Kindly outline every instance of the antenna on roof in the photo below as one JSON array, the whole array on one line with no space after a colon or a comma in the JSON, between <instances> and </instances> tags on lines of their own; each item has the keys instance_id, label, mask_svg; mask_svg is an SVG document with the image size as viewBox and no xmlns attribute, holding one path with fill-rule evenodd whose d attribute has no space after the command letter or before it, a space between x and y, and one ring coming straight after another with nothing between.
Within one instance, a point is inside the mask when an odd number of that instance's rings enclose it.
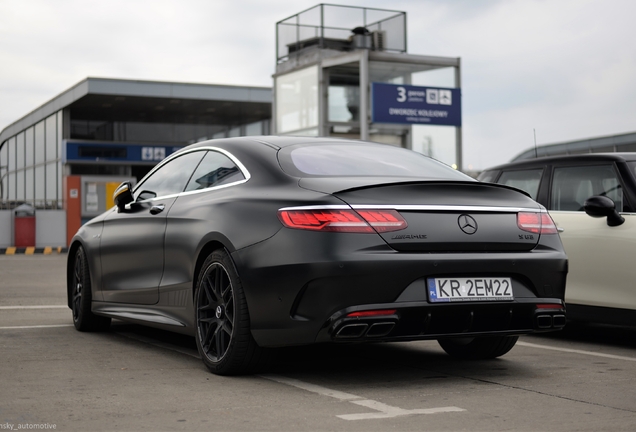
<instances>
[{"instance_id":1,"label":"antenna on roof","mask_svg":"<svg viewBox=\"0 0 636 432\"><path fill-rule=\"evenodd\" d=\"M536 129L533 128L534 138L535 156L535 158L538 158L537 142L536 139Z\"/></svg>"}]
</instances>

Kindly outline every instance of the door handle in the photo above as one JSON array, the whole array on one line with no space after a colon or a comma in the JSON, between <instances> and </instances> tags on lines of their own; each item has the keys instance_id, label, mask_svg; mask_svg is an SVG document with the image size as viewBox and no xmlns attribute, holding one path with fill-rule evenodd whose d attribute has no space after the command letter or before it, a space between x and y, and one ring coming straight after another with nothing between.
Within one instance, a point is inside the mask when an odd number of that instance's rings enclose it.
<instances>
[{"instance_id":1,"label":"door handle","mask_svg":"<svg viewBox=\"0 0 636 432\"><path fill-rule=\"evenodd\" d=\"M561 233L565 231L564 228L561 227L557 227L558 234L559 233Z\"/></svg>"},{"instance_id":2,"label":"door handle","mask_svg":"<svg viewBox=\"0 0 636 432\"><path fill-rule=\"evenodd\" d=\"M151 214L155 215L160 213L165 209L165 205L163 204L159 204L151 207L150 212Z\"/></svg>"}]
</instances>

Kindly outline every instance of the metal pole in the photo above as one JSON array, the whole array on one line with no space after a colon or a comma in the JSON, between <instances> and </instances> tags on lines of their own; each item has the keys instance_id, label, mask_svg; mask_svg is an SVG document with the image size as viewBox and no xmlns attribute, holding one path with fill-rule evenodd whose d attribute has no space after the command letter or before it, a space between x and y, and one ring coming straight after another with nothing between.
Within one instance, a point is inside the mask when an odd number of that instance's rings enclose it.
<instances>
[{"instance_id":1,"label":"metal pole","mask_svg":"<svg viewBox=\"0 0 636 432\"><path fill-rule=\"evenodd\" d=\"M462 127L456 127L456 159L457 169L461 171L463 168L462 142ZM455 68L455 87L460 89L460 97L461 95L461 58L457 58L457 65Z\"/></svg>"},{"instance_id":2,"label":"metal pole","mask_svg":"<svg viewBox=\"0 0 636 432\"><path fill-rule=\"evenodd\" d=\"M328 103L329 77L329 70L319 65L319 90L318 99L319 117L318 136L322 136L326 137L329 136L328 111L329 110Z\"/></svg>"},{"instance_id":3,"label":"metal pole","mask_svg":"<svg viewBox=\"0 0 636 432\"><path fill-rule=\"evenodd\" d=\"M270 132L273 136L278 134L277 119L277 94L276 90L278 77L274 77L274 84L272 90L272 94L273 98L272 103L272 122L270 126Z\"/></svg>"},{"instance_id":4,"label":"metal pole","mask_svg":"<svg viewBox=\"0 0 636 432\"><path fill-rule=\"evenodd\" d=\"M369 54L368 50L364 49L360 51L359 72L360 94L360 108L359 112L360 134L360 140L369 140L369 125L368 121L369 105Z\"/></svg>"}]
</instances>

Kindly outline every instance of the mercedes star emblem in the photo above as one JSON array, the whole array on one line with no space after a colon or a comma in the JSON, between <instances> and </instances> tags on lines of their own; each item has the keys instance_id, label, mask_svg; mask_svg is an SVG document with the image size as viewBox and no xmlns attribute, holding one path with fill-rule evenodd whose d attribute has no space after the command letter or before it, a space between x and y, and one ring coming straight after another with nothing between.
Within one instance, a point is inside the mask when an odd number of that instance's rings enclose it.
<instances>
[{"instance_id":1,"label":"mercedes star emblem","mask_svg":"<svg viewBox=\"0 0 636 432\"><path fill-rule=\"evenodd\" d=\"M470 235L474 234L477 230L478 226L474 218L466 214L459 215L458 222L459 226L462 231L467 234Z\"/></svg>"}]
</instances>

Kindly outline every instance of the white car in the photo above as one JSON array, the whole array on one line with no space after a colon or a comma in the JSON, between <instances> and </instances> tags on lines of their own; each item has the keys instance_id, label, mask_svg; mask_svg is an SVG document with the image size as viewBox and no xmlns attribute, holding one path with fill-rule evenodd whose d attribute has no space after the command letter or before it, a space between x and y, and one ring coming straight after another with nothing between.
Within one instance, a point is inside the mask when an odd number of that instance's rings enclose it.
<instances>
[{"instance_id":1,"label":"white car","mask_svg":"<svg viewBox=\"0 0 636 432\"><path fill-rule=\"evenodd\" d=\"M636 153L607 153L549 157L514 162L489 169L480 174L478 180L512 186L525 191L534 199L546 207L556 224L569 260L569 270L566 287L566 301L568 319L636 326Z\"/></svg>"}]
</instances>

